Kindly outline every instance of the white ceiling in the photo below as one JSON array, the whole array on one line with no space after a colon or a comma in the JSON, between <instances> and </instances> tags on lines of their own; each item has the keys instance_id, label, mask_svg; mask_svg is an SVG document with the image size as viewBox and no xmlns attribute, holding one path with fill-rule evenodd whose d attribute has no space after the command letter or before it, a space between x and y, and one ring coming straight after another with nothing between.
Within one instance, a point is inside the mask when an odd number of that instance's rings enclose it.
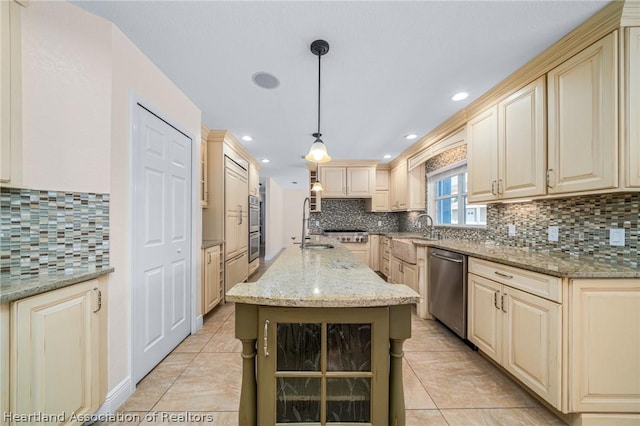
<instances>
[{"instance_id":1,"label":"white ceiling","mask_svg":"<svg viewBox=\"0 0 640 426\"><path fill-rule=\"evenodd\" d=\"M300 158L310 147L317 124L317 58L308 50L312 41L321 37L330 43L330 51L322 59L322 132L324 141L333 159L357 159L382 160L385 153L395 157L414 142L402 137L413 132L423 136L458 110L478 97L603 7L607 1L177 1L73 1L78 5L115 23L202 111L202 122L211 129L229 129L235 136L251 135L255 140L241 143L259 160L268 158L270 163L262 165L261 175L273 177L285 189L306 185L306 162ZM272 91L255 86L250 77L260 70L278 76L281 85ZM467 101L453 102L449 97L461 90L471 93Z\"/></svg>"}]
</instances>

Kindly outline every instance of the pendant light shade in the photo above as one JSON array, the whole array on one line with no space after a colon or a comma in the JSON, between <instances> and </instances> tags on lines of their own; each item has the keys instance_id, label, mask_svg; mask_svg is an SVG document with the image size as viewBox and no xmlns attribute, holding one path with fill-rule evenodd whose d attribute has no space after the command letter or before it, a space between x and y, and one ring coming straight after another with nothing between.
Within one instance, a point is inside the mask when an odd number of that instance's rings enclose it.
<instances>
[{"instance_id":1,"label":"pendant light shade","mask_svg":"<svg viewBox=\"0 0 640 426\"><path fill-rule=\"evenodd\" d=\"M323 191L323 188L320 182L318 181L316 181L313 185L310 191L317 192Z\"/></svg>"},{"instance_id":2,"label":"pendant light shade","mask_svg":"<svg viewBox=\"0 0 640 426\"><path fill-rule=\"evenodd\" d=\"M329 44L323 40L315 40L311 45L311 51L313 54L318 56L318 125L317 132L313 134L315 140L310 149L308 154L305 157L306 160L318 163L322 163L330 161L331 157L328 155L326 147L324 143L321 139L320 126L321 87L321 57L329 51Z\"/></svg>"},{"instance_id":3,"label":"pendant light shade","mask_svg":"<svg viewBox=\"0 0 640 426\"><path fill-rule=\"evenodd\" d=\"M306 160L318 163L323 162L327 162L331 160L331 158L328 154L324 142L317 136L308 153L305 157Z\"/></svg>"}]
</instances>

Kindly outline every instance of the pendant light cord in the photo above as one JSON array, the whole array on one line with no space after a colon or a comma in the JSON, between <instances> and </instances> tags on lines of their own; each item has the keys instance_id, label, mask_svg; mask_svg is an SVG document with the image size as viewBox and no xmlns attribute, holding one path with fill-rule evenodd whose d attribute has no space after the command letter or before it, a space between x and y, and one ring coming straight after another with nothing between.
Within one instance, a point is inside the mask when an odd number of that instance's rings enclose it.
<instances>
[{"instance_id":1,"label":"pendant light cord","mask_svg":"<svg viewBox=\"0 0 640 426\"><path fill-rule=\"evenodd\" d=\"M317 132L318 134L318 138L320 138L320 116L321 94L321 54L318 54L318 128Z\"/></svg>"}]
</instances>

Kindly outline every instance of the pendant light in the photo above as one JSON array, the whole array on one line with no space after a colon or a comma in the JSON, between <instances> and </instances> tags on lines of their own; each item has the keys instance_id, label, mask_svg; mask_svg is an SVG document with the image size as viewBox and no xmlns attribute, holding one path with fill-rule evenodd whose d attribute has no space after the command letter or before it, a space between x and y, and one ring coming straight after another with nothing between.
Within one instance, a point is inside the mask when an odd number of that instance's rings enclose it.
<instances>
[{"instance_id":1,"label":"pendant light","mask_svg":"<svg viewBox=\"0 0 640 426\"><path fill-rule=\"evenodd\" d=\"M324 190L323 189L321 182L318 180L316 180L312 186L311 191L315 192L319 192ZM316 178L319 179L319 174L318 163L316 163Z\"/></svg>"},{"instance_id":2,"label":"pendant light","mask_svg":"<svg viewBox=\"0 0 640 426\"><path fill-rule=\"evenodd\" d=\"M316 138L310 149L308 154L305 157L306 160L318 163L328 162L332 159L327 153L326 147L324 143L321 139L320 127L321 83L321 57L328 52L329 48L328 42L321 40L315 40L311 45L310 49L313 54L318 56L318 125L317 132L311 135Z\"/></svg>"}]
</instances>

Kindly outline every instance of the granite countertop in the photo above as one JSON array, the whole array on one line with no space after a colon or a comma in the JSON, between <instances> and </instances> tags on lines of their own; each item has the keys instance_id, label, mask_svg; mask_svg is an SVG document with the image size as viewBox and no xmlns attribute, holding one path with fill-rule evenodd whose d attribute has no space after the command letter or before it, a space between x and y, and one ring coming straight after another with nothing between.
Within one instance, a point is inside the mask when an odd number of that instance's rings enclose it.
<instances>
[{"instance_id":1,"label":"granite countertop","mask_svg":"<svg viewBox=\"0 0 640 426\"><path fill-rule=\"evenodd\" d=\"M202 243L201 248L204 249L212 247L223 244L224 242L224 240L203 240Z\"/></svg>"},{"instance_id":2,"label":"granite countertop","mask_svg":"<svg viewBox=\"0 0 640 426\"><path fill-rule=\"evenodd\" d=\"M312 236L311 243L330 243L336 248L323 250L302 249L296 244L285 250L257 282L237 284L226 293L227 300L242 303L276 306L299 307L366 307L411 304L420 302L420 296L407 286L399 284L390 284L381 279L376 273L358 259L348 250L334 239L318 236Z\"/></svg>"},{"instance_id":3,"label":"granite countertop","mask_svg":"<svg viewBox=\"0 0 640 426\"><path fill-rule=\"evenodd\" d=\"M114 271L113 267L87 267L83 268L76 268L58 273L41 275L30 277L10 277L4 275L0 277L0 303L10 302L64 287L99 277Z\"/></svg>"},{"instance_id":4,"label":"granite countertop","mask_svg":"<svg viewBox=\"0 0 640 426\"><path fill-rule=\"evenodd\" d=\"M441 248L450 250L470 256L561 278L640 278L640 269L614 262L597 261L588 256L572 256L562 253L553 253L531 250L524 248L461 240L429 240L417 238L413 239L415 245Z\"/></svg>"}]
</instances>

